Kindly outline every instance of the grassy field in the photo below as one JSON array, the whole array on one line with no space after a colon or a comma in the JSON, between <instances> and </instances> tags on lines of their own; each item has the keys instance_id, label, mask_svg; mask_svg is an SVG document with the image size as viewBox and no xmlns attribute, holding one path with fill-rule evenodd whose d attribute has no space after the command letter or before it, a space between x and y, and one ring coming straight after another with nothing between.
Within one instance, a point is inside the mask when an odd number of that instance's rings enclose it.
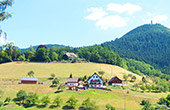
<instances>
[{"instance_id":1,"label":"grassy field","mask_svg":"<svg viewBox=\"0 0 170 110\"><path fill-rule=\"evenodd\" d=\"M65 102L67 101L69 97L74 96L79 100L77 107L81 105L82 101L89 97L90 97L92 101L95 101L97 106L99 106L101 110L105 110L105 106L106 104L110 104L115 107L119 110L123 110L124 108L124 104L126 92L130 90L124 89L126 90L120 89L112 89L112 91L99 90L95 89L90 89L85 91L83 90L77 92L75 91L69 91L67 87L63 92L57 92L57 88L50 88L51 81L47 81L42 85L37 85L39 84L34 85L18 84L19 81L20 83L20 78L24 76L31 70L35 71L35 76L39 78L42 82L46 80L50 77L51 73L55 73L58 78L59 76L60 82L64 83L66 79L72 72L74 78L75 77L82 77L85 75L89 76L93 74L94 72L101 71L101 70L106 72L103 77L109 80L111 77L116 75L122 79L123 75L126 74L134 74L124 69L117 66L109 65L105 64L89 63L20 63L12 62L14 63L10 63L2 64L0 66L0 99L3 100L7 97L15 98L18 91L22 89L28 92L36 92L39 96L40 100L44 95L48 95L50 97L51 101L53 101L55 97L59 95L64 101L61 107L60 107L56 109L62 109L62 106L66 104ZM141 100L146 99L150 100L151 102L156 104L156 103L161 97L165 97L168 93L143 93L130 91L130 92L126 97L126 106L127 110L140 110L141 108L140 104ZM28 108L21 107L17 105L13 102L12 101L9 105L1 107L2 110L26 110L24 109L32 110L36 110L40 109L44 110L53 109L49 107L52 103L45 108L41 108L38 106L36 106ZM136 74L137 80L137 82L141 81L141 77L137 75Z\"/></svg>"},{"instance_id":2,"label":"grassy field","mask_svg":"<svg viewBox=\"0 0 170 110\"><path fill-rule=\"evenodd\" d=\"M121 78L122 79L124 74L134 74L120 67L113 65L104 64L92 63L23 63L25 62L21 63L13 62L14 63L9 63L1 64L0 67L0 79L19 79L22 77L26 76L29 71L32 70L35 72L35 76L38 77L48 77L52 74L50 73L55 73L57 77L68 77L72 72L74 78L75 77L82 77L85 75L90 76L95 72L101 71L105 71L106 72L103 77L105 78L109 78L109 79L114 76L117 76ZM135 74L137 78L137 82L141 80L141 77Z\"/></svg>"},{"instance_id":3,"label":"grassy field","mask_svg":"<svg viewBox=\"0 0 170 110\"><path fill-rule=\"evenodd\" d=\"M79 100L77 107L81 105L82 101L86 99L88 97L90 97L92 101L95 101L97 106L99 106L101 110L104 110L106 104L110 104L115 107L119 110L123 110L124 108L125 94L126 96L126 106L127 110L140 110L141 108L140 104L141 100L146 99L152 102L152 103L156 103L159 99L160 97L164 97L168 94L166 93L142 93L130 91L130 92L128 95L126 94L127 90L119 89L112 89L112 91L108 91L95 89L90 89L85 91L83 90L77 91L79 92L67 90L67 88L62 92L57 92L57 89L55 88L50 88L49 85L25 85L21 84L19 85L12 85L0 86L0 87L4 92L4 93L1 98L2 99L4 100L6 96L13 98L17 97L16 96L17 91L18 91L21 89L25 90L28 92L37 92L35 93L39 94L39 98L40 100L43 96L47 95L50 97L51 101L52 102L56 96L60 96L64 101L61 107L57 108L58 109L62 109L62 106L64 106L69 97L74 96ZM17 105L13 104L8 105L10 106L6 106L2 107L3 109L8 108L14 108L18 107ZM31 110L36 110L40 109L39 107L35 106L34 107L26 108ZM41 108L42 110L46 110L51 109L50 106L52 103L45 107L46 108ZM25 108L21 107L19 107L22 110L26 109ZM18 108L16 109L17 110L18 110Z\"/></svg>"}]
</instances>

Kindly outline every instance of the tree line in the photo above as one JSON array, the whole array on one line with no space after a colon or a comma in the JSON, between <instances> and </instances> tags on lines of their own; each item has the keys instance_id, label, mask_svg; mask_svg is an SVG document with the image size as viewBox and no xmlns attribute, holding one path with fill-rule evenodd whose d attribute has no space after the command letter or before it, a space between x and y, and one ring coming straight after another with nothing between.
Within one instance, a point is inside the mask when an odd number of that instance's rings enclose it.
<instances>
[{"instance_id":1,"label":"tree line","mask_svg":"<svg viewBox=\"0 0 170 110\"><path fill-rule=\"evenodd\" d=\"M65 105L63 105L64 102L62 98L59 95L55 97L53 101L51 101L50 97L47 95L46 95L41 98L38 97L40 96L36 93L31 92L27 93L25 90L21 90L17 92L16 96L17 97L13 99L14 102L20 106L22 106L26 108L36 106L38 108L43 108L50 104L51 106L48 107L53 108L61 107L62 104L63 106L62 109L74 109L78 107L78 104L79 100L77 99L73 96L72 96L69 98L68 99L65 103L67 104ZM79 107L80 110L99 110L99 106L97 106L93 100L92 102L90 98L86 98L88 99L85 99ZM3 106L5 106L9 104L11 100L10 96L9 98L8 96L4 101L0 100L0 107ZM115 110L115 107L114 107L109 104L106 105L106 110Z\"/></svg>"}]
</instances>

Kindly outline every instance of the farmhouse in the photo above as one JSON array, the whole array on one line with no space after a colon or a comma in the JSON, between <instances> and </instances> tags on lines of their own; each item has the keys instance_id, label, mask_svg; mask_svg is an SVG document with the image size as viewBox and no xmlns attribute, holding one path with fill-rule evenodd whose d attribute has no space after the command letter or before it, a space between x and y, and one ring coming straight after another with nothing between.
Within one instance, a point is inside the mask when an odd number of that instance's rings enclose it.
<instances>
[{"instance_id":1,"label":"farmhouse","mask_svg":"<svg viewBox=\"0 0 170 110\"><path fill-rule=\"evenodd\" d=\"M74 59L78 57L77 55L73 53L67 52L63 57L63 59L67 60L68 59Z\"/></svg>"},{"instance_id":2,"label":"farmhouse","mask_svg":"<svg viewBox=\"0 0 170 110\"><path fill-rule=\"evenodd\" d=\"M103 79L100 77L99 76L97 73L95 73L88 79L87 83L88 81L89 87L98 88L103 87Z\"/></svg>"},{"instance_id":3,"label":"farmhouse","mask_svg":"<svg viewBox=\"0 0 170 110\"><path fill-rule=\"evenodd\" d=\"M38 80L38 78L36 77L21 77L21 83L26 84L36 84Z\"/></svg>"},{"instance_id":4,"label":"farmhouse","mask_svg":"<svg viewBox=\"0 0 170 110\"><path fill-rule=\"evenodd\" d=\"M122 80L120 79L116 76L114 77L109 81L109 85L120 85L121 87L122 83Z\"/></svg>"},{"instance_id":5,"label":"farmhouse","mask_svg":"<svg viewBox=\"0 0 170 110\"><path fill-rule=\"evenodd\" d=\"M67 81L66 86L78 87L76 86L78 86L79 78L68 78Z\"/></svg>"}]
</instances>

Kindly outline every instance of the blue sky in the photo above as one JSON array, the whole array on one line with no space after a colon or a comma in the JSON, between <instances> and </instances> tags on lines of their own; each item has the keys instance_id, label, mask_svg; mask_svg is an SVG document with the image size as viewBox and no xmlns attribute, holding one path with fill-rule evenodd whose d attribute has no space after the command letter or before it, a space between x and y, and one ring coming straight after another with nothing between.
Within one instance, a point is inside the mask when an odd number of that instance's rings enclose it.
<instances>
[{"instance_id":1,"label":"blue sky","mask_svg":"<svg viewBox=\"0 0 170 110\"><path fill-rule=\"evenodd\" d=\"M0 22L0 26L3 31L7 33L7 41L5 41L3 35L1 35L0 40L0 45L1 45L7 42L14 41L15 45L21 48L25 48L31 45L48 44L61 44L74 47L85 46L103 43L103 42L108 41L114 40L115 38L119 38L126 33L134 28L143 24L149 24L152 19L154 23L160 23L167 27L170 27L170 16L169 9L170 0L15 0L14 5L10 8L8 8L8 12L12 14L12 18L10 18L2 22Z\"/></svg>"}]
</instances>

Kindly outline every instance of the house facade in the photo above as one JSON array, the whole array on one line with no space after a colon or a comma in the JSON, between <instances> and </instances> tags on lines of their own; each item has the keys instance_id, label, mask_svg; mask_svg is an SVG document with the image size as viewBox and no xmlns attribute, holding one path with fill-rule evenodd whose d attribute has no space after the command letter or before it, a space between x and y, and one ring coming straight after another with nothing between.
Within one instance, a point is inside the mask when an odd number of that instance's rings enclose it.
<instances>
[{"instance_id":1,"label":"house facade","mask_svg":"<svg viewBox=\"0 0 170 110\"><path fill-rule=\"evenodd\" d=\"M103 79L100 77L99 76L97 73L94 73L87 81L89 85L89 87L96 88L98 88L103 87Z\"/></svg>"},{"instance_id":2,"label":"house facade","mask_svg":"<svg viewBox=\"0 0 170 110\"><path fill-rule=\"evenodd\" d=\"M122 80L120 79L116 76L114 77L109 81L109 85L118 85L122 86Z\"/></svg>"},{"instance_id":3,"label":"house facade","mask_svg":"<svg viewBox=\"0 0 170 110\"><path fill-rule=\"evenodd\" d=\"M36 77L21 77L21 83L24 84L36 84L38 80L38 78Z\"/></svg>"},{"instance_id":4,"label":"house facade","mask_svg":"<svg viewBox=\"0 0 170 110\"><path fill-rule=\"evenodd\" d=\"M78 86L79 78L68 78L66 83L66 87L67 86L77 87Z\"/></svg>"}]
</instances>

